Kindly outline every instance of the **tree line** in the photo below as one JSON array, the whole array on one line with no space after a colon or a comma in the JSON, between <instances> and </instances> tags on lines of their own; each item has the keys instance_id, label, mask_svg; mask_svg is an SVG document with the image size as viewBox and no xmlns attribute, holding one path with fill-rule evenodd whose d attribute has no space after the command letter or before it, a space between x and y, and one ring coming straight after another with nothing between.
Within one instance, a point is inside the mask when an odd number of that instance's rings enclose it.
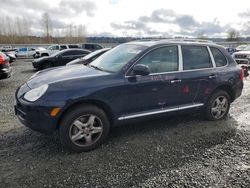
<instances>
[{"instance_id":1,"label":"tree line","mask_svg":"<svg viewBox=\"0 0 250 188\"><path fill-rule=\"evenodd\" d=\"M54 43L80 43L85 42L85 35L86 33L85 26L81 24L80 25L68 24L65 28L61 29L56 29L54 27L49 14L45 12L42 17L38 24L40 24L41 32L40 36L35 36L32 29L32 25L27 18L19 17L11 17L7 16L3 17L0 16L0 44L35 44L40 44L47 43L45 44Z\"/></svg>"}]
</instances>

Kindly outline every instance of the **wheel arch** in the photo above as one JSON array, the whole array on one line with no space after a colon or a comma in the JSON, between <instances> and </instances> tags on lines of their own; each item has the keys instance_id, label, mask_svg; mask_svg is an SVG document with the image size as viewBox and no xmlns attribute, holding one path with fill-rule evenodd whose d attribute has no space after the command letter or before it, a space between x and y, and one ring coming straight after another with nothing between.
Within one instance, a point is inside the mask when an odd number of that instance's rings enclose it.
<instances>
[{"instance_id":1,"label":"wheel arch","mask_svg":"<svg viewBox=\"0 0 250 188\"><path fill-rule=\"evenodd\" d=\"M230 101L231 103L235 100L236 96L235 92L232 87L233 86L227 85L229 84L226 84L219 86L213 90L212 94L211 92L211 97L213 94L214 93L219 90L223 90L227 92L230 98Z\"/></svg>"},{"instance_id":2,"label":"wheel arch","mask_svg":"<svg viewBox=\"0 0 250 188\"><path fill-rule=\"evenodd\" d=\"M57 122L56 130L57 128L58 130L61 121L64 115L68 113L71 110L78 107L85 105L90 105L95 106L103 110L106 114L110 122L111 126L113 125L114 119L113 115L113 111L109 105L102 101L93 99L89 99L91 100L85 100L76 102L71 104L61 113Z\"/></svg>"}]
</instances>

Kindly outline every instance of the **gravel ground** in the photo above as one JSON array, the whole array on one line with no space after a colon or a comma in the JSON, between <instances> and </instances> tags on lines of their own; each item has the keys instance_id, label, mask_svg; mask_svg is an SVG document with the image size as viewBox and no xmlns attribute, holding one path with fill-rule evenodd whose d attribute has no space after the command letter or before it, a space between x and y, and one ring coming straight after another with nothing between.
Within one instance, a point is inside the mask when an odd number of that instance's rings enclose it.
<instances>
[{"instance_id":1,"label":"gravel ground","mask_svg":"<svg viewBox=\"0 0 250 188\"><path fill-rule=\"evenodd\" d=\"M0 187L236 187L250 187L250 81L245 80L243 95L233 103L228 118L224 120L215 122L205 121L198 115L171 117L153 121L127 125L113 129L107 142L99 148L93 151L85 153L68 153L62 149L57 136L49 137L30 130L19 123L13 113L14 93L17 87L27 80L34 72L30 61L19 60L12 65L14 73L10 79L0 80Z\"/></svg>"}]
</instances>

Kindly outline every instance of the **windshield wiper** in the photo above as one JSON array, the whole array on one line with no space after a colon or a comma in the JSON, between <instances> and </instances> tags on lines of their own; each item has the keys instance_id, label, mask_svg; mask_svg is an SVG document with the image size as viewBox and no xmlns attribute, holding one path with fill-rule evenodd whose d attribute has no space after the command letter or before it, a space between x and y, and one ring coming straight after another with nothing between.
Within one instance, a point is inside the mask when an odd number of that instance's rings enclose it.
<instances>
[{"instance_id":1,"label":"windshield wiper","mask_svg":"<svg viewBox=\"0 0 250 188\"><path fill-rule=\"evenodd\" d=\"M106 72L113 73L112 71L105 70L99 67L92 65L88 65L91 67L92 67L97 70Z\"/></svg>"},{"instance_id":2,"label":"windshield wiper","mask_svg":"<svg viewBox=\"0 0 250 188\"><path fill-rule=\"evenodd\" d=\"M104 71L104 70L96 66L92 65L89 66L92 67L97 70Z\"/></svg>"}]
</instances>

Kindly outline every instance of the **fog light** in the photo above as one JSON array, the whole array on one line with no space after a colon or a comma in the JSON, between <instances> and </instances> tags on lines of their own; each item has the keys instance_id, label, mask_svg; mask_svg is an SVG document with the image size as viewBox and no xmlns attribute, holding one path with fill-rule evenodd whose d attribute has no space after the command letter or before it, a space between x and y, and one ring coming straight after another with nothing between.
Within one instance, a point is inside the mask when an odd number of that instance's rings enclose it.
<instances>
[{"instance_id":1,"label":"fog light","mask_svg":"<svg viewBox=\"0 0 250 188\"><path fill-rule=\"evenodd\" d=\"M50 114L53 118L54 117L59 113L61 109L59 108L53 108Z\"/></svg>"}]
</instances>

